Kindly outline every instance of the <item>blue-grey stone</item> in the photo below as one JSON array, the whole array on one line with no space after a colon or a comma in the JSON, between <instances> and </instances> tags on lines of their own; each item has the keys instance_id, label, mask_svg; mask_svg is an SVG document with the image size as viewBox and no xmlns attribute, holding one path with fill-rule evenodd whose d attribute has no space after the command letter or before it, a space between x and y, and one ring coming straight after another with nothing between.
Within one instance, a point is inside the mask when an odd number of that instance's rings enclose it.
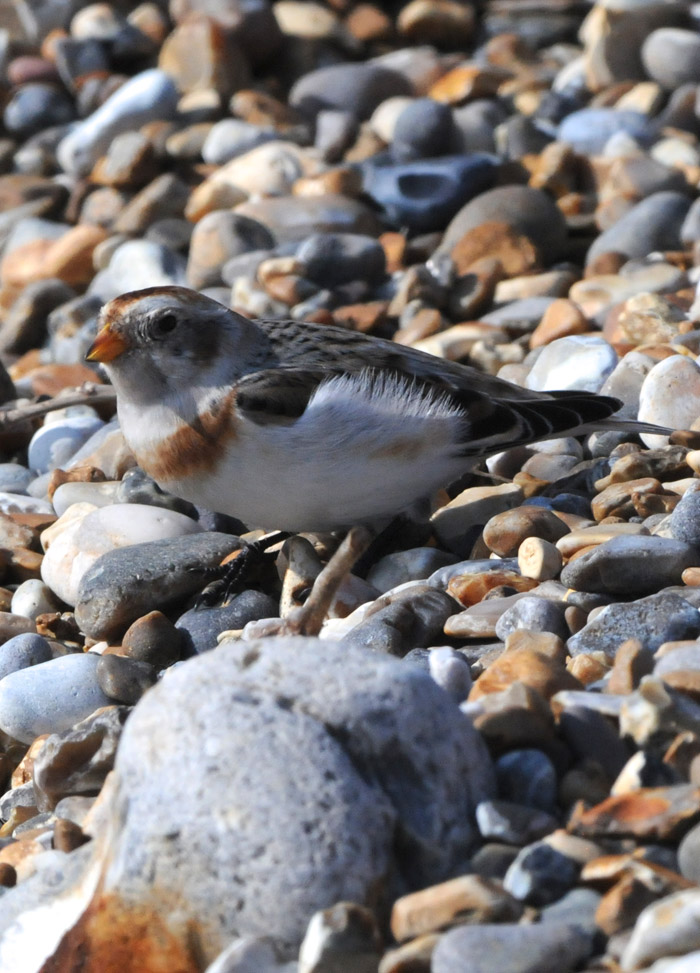
<instances>
[{"instance_id":1,"label":"blue-grey stone","mask_svg":"<svg viewBox=\"0 0 700 973\"><path fill-rule=\"evenodd\" d=\"M527 924L484 923L476 925L465 925L445 932L440 938L431 959L431 973L570 973L592 953L592 938L575 926L563 923Z\"/></svg>"},{"instance_id":2,"label":"blue-grey stone","mask_svg":"<svg viewBox=\"0 0 700 973\"><path fill-rule=\"evenodd\" d=\"M563 639L568 638L569 632L564 616L567 605L563 602L555 602L547 598L536 596L527 596L520 599L503 613L496 623L495 631L498 638L504 640L512 633L517 630L524 630L534 632L548 632L556 635Z\"/></svg>"},{"instance_id":3,"label":"blue-grey stone","mask_svg":"<svg viewBox=\"0 0 700 973\"><path fill-rule=\"evenodd\" d=\"M360 120L367 119L381 102L390 97L414 94L409 81L402 75L395 71L377 64L367 63L345 63L332 65L307 72L292 86L289 95L289 104L301 111L305 115L312 117L325 108L351 111Z\"/></svg>"},{"instance_id":4,"label":"blue-grey stone","mask_svg":"<svg viewBox=\"0 0 700 973\"><path fill-rule=\"evenodd\" d=\"M381 208L388 219L398 226L419 232L440 231L465 203L491 187L496 177L495 158L481 153L465 156L451 156L393 165L376 165L370 160L364 167L363 189Z\"/></svg>"},{"instance_id":5,"label":"blue-grey stone","mask_svg":"<svg viewBox=\"0 0 700 973\"><path fill-rule=\"evenodd\" d=\"M84 415L66 416L62 419L39 428L30 441L28 452L28 461L30 468L38 473L46 473L53 469L66 465L79 448L96 432L103 426L102 420L95 416Z\"/></svg>"},{"instance_id":6,"label":"blue-grey stone","mask_svg":"<svg viewBox=\"0 0 700 973\"><path fill-rule=\"evenodd\" d=\"M57 86L37 82L24 84L16 90L6 105L3 116L4 124L9 133L25 138L50 126L69 123L75 119L76 113L72 100Z\"/></svg>"},{"instance_id":7,"label":"blue-grey stone","mask_svg":"<svg viewBox=\"0 0 700 973\"><path fill-rule=\"evenodd\" d=\"M559 823L556 817L539 809L500 799L481 802L476 809L476 820L483 839L519 845L527 844L550 833L556 829Z\"/></svg>"},{"instance_id":8,"label":"blue-grey stone","mask_svg":"<svg viewBox=\"0 0 700 973\"><path fill-rule=\"evenodd\" d=\"M654 251L682 250L681 230L691 205L690 197L677 192L664 191L655 193L639 202L606 230L598 236L589 249L586 259L587 264L606 252L621 252L628 258L641 258Z\"/></svg>"},{"instance_id":9,"label":"blue-grey stone","mask_svg":"<svg viewBox=\"0 0 700 973\"><path fill-rule=\"evenodd\" d=\"M37 634L25 633L10 638L0 646L0 679L16 671L49 661L52 657L51 647L46 639Z\"/></svg>"},{"instance_id":10,"label":"blue-grey stone","mask_svg":"<svg viewBox=\"0 0 700 973\"><path fill-rule=\"evenodd\" d=\"M521 849L505 875L503 888L517 899L535 906L547 905L559 899L575 885L580 871L580 864L543 841L537 841Z\"/></svg>"},{"instance_id":11,"label":"blue-grey stone","mask_svg":"<svg viewBox=\"0 0 700 973\"><path fill-rule=\"evenodd\" d=\"M495 765L499 795L504 799L552 813L556 808L558 785L556 769L548 756L542 750L531 748L509 751L498 758Z\"/></svg>"},{"instance_id":12,"label":"blue-grey stone","mask_svg":"<svg viewBox=\"0 0 700 973\"><path fill-rule=\"evenodd\" d=\"M700 491L689 489L684 494L672 513L670 520L670 528L672 536L678 540L700 549Z\"/></svg>"},{"instance_id":13,"label":"blue-grey stone","mask_svg":"<svg viewBox=\"0 0 700 973\"><path fill-rule=\"evenodd\" d=\"M649 34L645 39L641 48L642 62L649 76L670 92L682 85L689 83L697 85L700 81L700 37L696 30L683 29L679 27L660 27Z\"/></svg>"},{"instance_id":14,"label":"blue-grey stone","mask_svg":"<svg viewBox=\"0 0 700 973\"><path fill-rule=\"evenodd\" d=\"M275 617L278 613L278 605L271 597L259 591L248 590L234 596L226 605L187 610L176 622L176 628L182 633L185 655L197 654L216 648L218 635L223 631L243 628L248 622L263 618Z\"/></svg>"},{"instance_id":15,"label":"blue-grey stone","mask_svg":"<svg viewBox=\"0 0 700 973\"><path fill-rule=\"evenodd\" d=\"M643 144L649 141L650 137L649 119L643 113L630 110L617 110L613 108L583 108L570 114L563 119L558 128L558 139L571 145L576 151L586 154L600 154L609 138L621 132L625 133Z\"/></svg>"},{"instance_id":16,"label":"blue-grey stone","mask_svg":"<svg viewBox=\"0 0 700 973\"><path fill-rule=\"evenodd\" d=\"M9 463L0 463L0 491L21 494L26 492L27 488L34 478L34 474L26 467L20 464L8 462Z\"/></svg>"},{"instance_id":17,"label":"blue-grey stone","mask_svg":"<svg viewBox=\"0 0 700 973\"><path fill-rule=\"evenodd\" d=\"M654 651L664 642L673 640L694 639L700 634L700 611L684 598L675 592L660 592L629 603L615 603L606 607L580 631L568 639L567 645L570 655L599 650L613 658L620 643L630 638L638 638L646 648Z\"/></svg>"},{"instance_id":18,"label":"blue-grey stone","mask_svg":"<svg viewBox=\"0 0 700 973\"><path fill-rule=\"evenodd\" d=\"M39 734L59 732L68 729L100 707L111 705L111 701L97 685L96 671L100 656L93 653L77 653L60 657L11 673L0 680L0 728L14 738L25 743L31 743Z\"/></svg>"},{"instance_id":19,"label":"blue-grey stone","mask_svg":"<svg viewBox=\"0 0 700 973\"><path fill-rule=\"evenodd\" d=\"M384 249L376 239L361 234L319 233L310 236L300 244L296 257L304 266L302 273L306 278L325 287L332 288L340 284L358 280L373 282L381 280L386 274L386 261Z\"/></svg>"},{"instance_id":20,"label":"blue-grey stone","mask_svg":"<svg viewBox=\"0 0 700 973\"><path fill-rule=\"evenodd\" d=\"M454 124L450 106L429 98L420 98L410 102L399 115L395 124L391 148L393 154L397 161L403 162L429 158L449 154L453 140Z\"/></svg>"},{"instance_id":21,"label":"blue-grey stone","mask_svg":"<svg viewBox=\"0 0 700 973\"><path fill-rule=\"evenodd\" d=\"M602 593L629 595L645 595L653 593L664 587L680 583L683 571L688 567L700 564L700 553L697 548L683 540L652 535L630 535L616 537L596 546L565 565L561 573L561 582L569 588ZM693 525L692 516L689 523L681 515L676 523L680 525L678 533L684 533L682 527L687 526L690 531ZM700 507L696 502L695 507L700 513Z\"/></svg>"}]
</instances>

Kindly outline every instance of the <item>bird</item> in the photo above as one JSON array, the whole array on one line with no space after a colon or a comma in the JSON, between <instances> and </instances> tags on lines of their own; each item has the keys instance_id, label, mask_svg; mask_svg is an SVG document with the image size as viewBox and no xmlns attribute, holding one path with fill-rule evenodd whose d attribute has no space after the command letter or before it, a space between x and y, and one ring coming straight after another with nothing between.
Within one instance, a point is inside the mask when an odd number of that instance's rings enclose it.
<instances>
[{"instance_id":1,"label":"bird","mask_svg":"<svg viewBox=\"0 0 700 973\"><path fill-rule=\"evenodd\" d=\"M438 489L448 486L488 456L521 444L598 429L665 430L614 416L621 404L616 398L576 390L537 392L408 346L336 326L291 320L253 320L194 290L178 286L158 286L126 293L107 302L99 313L99 331L85 358L102 364L115 389L121 430L140 467L163 489L195 504L237 518L250 528L274 528L290 532L343 530L359 524L378 529L399 514L409 514Z\"/></svg>"}]
</instances>

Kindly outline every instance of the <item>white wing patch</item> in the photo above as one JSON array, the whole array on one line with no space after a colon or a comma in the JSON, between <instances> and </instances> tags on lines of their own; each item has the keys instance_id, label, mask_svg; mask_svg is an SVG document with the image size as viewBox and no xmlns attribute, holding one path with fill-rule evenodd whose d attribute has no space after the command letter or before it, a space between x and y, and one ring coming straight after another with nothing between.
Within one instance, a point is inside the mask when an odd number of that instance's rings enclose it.
<instances>
[{"instance_id":1,"label":"white wing patch","mask_svg":"<svg viewBox=\"0 0 700 973\"><path fill-rule=\"evenodd\" d=\"M464 419L464 411L452 402L447 394L428 389L415 381L392 374L380 374L369 369L359 373L335 376L322 383L311 398L306 413L320 409L357 410L363 407L373 414L381 414L399 419Z\"/></svg>"}]
</instances>

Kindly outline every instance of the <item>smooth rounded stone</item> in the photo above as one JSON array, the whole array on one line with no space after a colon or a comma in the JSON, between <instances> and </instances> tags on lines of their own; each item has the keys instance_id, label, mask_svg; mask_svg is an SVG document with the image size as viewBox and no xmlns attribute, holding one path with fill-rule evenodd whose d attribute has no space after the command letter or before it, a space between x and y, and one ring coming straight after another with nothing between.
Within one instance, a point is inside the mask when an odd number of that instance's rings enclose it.
<instances>
[{"instance_id":1,"label":"smooth rounded stone","mask_svg":"<svg viewBox=\"0 0 700 973\"><path fill-rule=\"evenodd\" d=\"M658 362L650 371L642 384L638 417L640 421L650 422L676 429L689 429L700 416L700 368L692 359L685 355L672 355ZM667 445L668 440L666 436L644 433L641 437L645 444L651 448L659 448Z\"/></svg>"},{"instance_id":2,"label":"smooth rounded stone","mask_svg":"<svg viewBox=\"0 0 700 973\"><path fill-rule=\"evenodd\" d=\"M38 579L32 578L21 583L13 593L10 610L13 614L20 615L33 620L40 614L52 612L61 611L61 603L48 586Z\"/></svg>"},{"instance_id":3,"label":"smooth rounded stone","mask_svg":"<svg viewBox=\"0 0 700 973\"><path fill-rule=\"evenodd\" d=\"M542 348L527 377L527 388L539 391L566 389L598 392L618 363L618 356L614 349L605 339L592 335L571 335L554 341Z\"/></svg>"},{"instance_id":4,"label":"smooth rounded stone","mask_svg":"<svg viewBox=\"0 0 700 973\"><path fill-rule=\"evenodd\" d=\"M686 834L681 841L678 850L678 862L681 874L687 879L693 882L697 883L700 876L700 825L695 825Z\"/></svg>"},{"instance_id":5,"label":"smooth rounded stone","mask_svg":"<svg viewBox=\"0 0 700 973\"><path fill-rule=\"evenodd\" d=\"M634 350L629 352L621 359L605 381L600 389L601 394L610 396L620 399L623 403L621 408L617 414L621 417L637 419L639 411L641 390L644 381L656 362L651 356Z\"/></svg>"},{"instance_id":6,"label":"smooth rounded stone","mask_svg":"<svg viewBox=\"0 0 700 973\"><path fill-rule=\"evenodd\" d=\"M235 212L257 221L267 228L278 244L301 242L313 233L321 232L340 233L354 233L378 237L384 228L372 210L357 200L337 194L329 193L318 196L286 196L245 201L237 206Z\"/></svg>"},{"instance_id":7,"label":"smooth rounded stone","mask_svg":"<svg viewBox=\"0 0 700 973\"><path fill-rule=\"evenodd\" d=\"M148 240L141 239L124 241L113 253L107 269L98 273L94 278L90 286L91 294L97 294L104 302L126 291L142 289L152 286L186 285L186 262L184 256L161 244Z\"/></svg>"},{"instance_id":8,"label":"smooth rounded stone","mask_svg":"<svg viewBox=\"0 0 700 973\"><path fill-rule=\"evenodd\" d=\"M469 557L475 538L469 540L468 531L472 528L483 525L496 514L519 505L524 498L522 489L512 482L496 486L476 487L465 489L456 497L433 514L431 521L436 536L442 545L462 556Z\"/></svg>"},{"instance_id":9,"label":"smooth rounded stone","mask_svg":"<svg viewBox=\"0 0 700 973\"><path fill-rule=\"evenodd\" d=\"M409 96L414 93L410 82L398 72L374 63L344 63L319 68L303 75L292 87L287 102L306 116L314 116L324 109L351 111L359 120L366 120L383 100L391 97Z\"/></svg>"},{"instance_id":10,"label":"smooth rounded stone","mask_svg":"<svg viewBox=\"0 0 700 973\"><path fill-rule=\"evenodd\" d=\"M96 672L99 656L89 653L78 653L60 657L9 673L0 682L0 728L15 739L30 744L39 734L59 732L68 729L100 707L110 705L111 701L97 685Z\"/></svg>"},{"instance_id":11,"label":"smooth rounded stone","mask_svg":"<svg viewBox=\"0 0 700 973\"><path fill-rule=\"evenodd\" d=\"M481 923L477 925L465 925L448 931L441 936L432 955L431 973L492 973L560 973L570 973L593 952L592 938L573 925L556 923L520 925Z\"/></svg>"},{"instance_id":12,"label":"smooth rounded stone","mask_svg":"<svg viewBox=\"0 0 700 973\"><path fill-rule=\"evenodd\" d=\"M467 156L447 156L392 165L388 164L375 165L370 161L364 168L363 189L382 209L388 219L399 226L405 226L417 232L439 231L467 201L490 188L495 180L496 170L493 157L476 153Z\"/></svg>"},{"instance_id":13,"label":"smooth rounded stone","mask_svg":"<svg viewBox=\"0 0 700 973\"><path fill-rule=\"evenodd\" d=\"M640 914L620 959L621 969L626 973L651 965L654 960L689 953L700 948L700 889L691 888L668 895L646 907Z\"/></svg>"},{"instance_id":14,"label":"smooth rounded stone","mask_svg":"<svg viewBox=\"0 0 700 973\"><path fill-rule=\"evenodd\" d=\"M56 85L36 82L26 84L15 90L5 106L3 117L4 126L8 132L21 138L26 138L53 125L65 125L74 121L76 117L75 106L66 92Z\"/></svg>"},{"instance_id":15,"label":"smooth rounded stone","mask_svg":"<svg viewBox=\"0 0 700 973\"><path fill-rule=\"evenodd\" d=\"M523 577L538 581L543 581L559 577L562 565L562 557L555 545L548 541L538 537L525 537L518 549L518 568Z\"/></svg>"},{"instance_id":16,"label":"smooth rounded stone","mask_svg":"<svg viewBox=\"0 0 700 973\"><path fill-rule=\"evenodd\" d=\"M141 469L137 467L127 471L119 483L115 502L130 504L137 504L155 507L173 511L193 519L199 519L197 508L188 501L168 493Z\"/></svg>"},{"instance_id":17,"label":"smooth rounded stone","mask_svg":"<svg viewBox=\"0 0 700 973\"><path fill-rule=\"evenodd\" d=\"M503 799L551 813L556 809L558 783L556 770L549 757L540 749L517 749L500 756L495 764L498 792Z\"/></svg>"},{"instance_id":18,"label":"smooth rounded stone","mask_svg":"<svg viewBox=\"0 0 700 973\"><path fill-rule=\"evenodd\" d=\"M223 274L223 268L237 257L271 249L274 245L274 240L269 230L257 221L226 210L216 210L205 215L198 221L193 230L187 264L187 279L190 286L197 288L214 285L226 279ZM254 265L254 273L262 259L257 258Z\"/></svg>"},{"instance_id":19,"label":"smooth rounded stone","mask_svg":"<svg viewBox=\"0 0 700 973\"><path fill-rule=\"evenodd\" d=\"M558 140L568 143L578 152L591 155L597 155L602 153L610 137L622 132L643 144L650 141L651 135L649 119L640 112L610 108L584 108L567 115L559 124L557 134Z\"/></svg>"},{"instance_id":20,"label":"smooth rounded stone","mask_svg":"<svg viewBox=\"0 0 700 973\"><path fill-rule=\"evenodd\" d=\"M380 592L384 593L408 581L428 579L440 568L454 563L456 557L434 548L414 548L409 550L396 552L386 555L373 565L367 575L367 581Z\"/></svg>"},{"instance_id":21,"label":"smooth rounded stone","mask_svg":"<svg viewBox=\"0 0 700 973\"><path fill-rule=\"evenodd\" d=\"M221 165L240 155L266 142L278 139L280 135L273 129L265 129L237 118L227 118L218 122L212 127L203 144L201 153L203 161L210 165Z\"/></svg>"},{"instance_id":22,"label":"smooth rounded stone","mask_svg":"<svg viewBox=\"0 0 700 973\"><path fill-rule=\"evenodd\" d=\"M671 536L676 539L692 546L696 549L700 548L700 494L697 488L700 484L693 480L692 486L688 488L671 514L669 524Z\"/></svg>"},{"instance_id":23,"label":"smooth rounded stone","mask_svg":"<svg viewBox=\"0 0 700 973\"><path fill-rule=\"evenodd\" d=\"M338 903L330 908L317 912L311 917L299 951L298 973L319 973L341 969L347 973L374 973L383 951L383 941L375 918L371 910L353 903Z\"/></svg>"},{"instance_id":24,"label":"smooth rounded stone","mask_svg":"<svg viewBox=\"0 0 700 973\"><path fill-rule=\"evenodd\" d=\"M50 645L46 639L39 635L31 633L27 633L14 636L3 643L0 647L0 679L16 671L49 661L53 657Z\"/></svg>"},{"instance_id":25,"label":"smooth rounded stone","mask_svg":"<svg viewBox=\"0 0 700 973\"><path fill-rule=\"evenodd\" d=\"M700 239L700 200L696 199L691 205L681 228L680 236L684 245L693 244L696 240Z\"/></svg>"},{"instance_id":26,"label":"smooth rounded stone","mask_svg":"<svg viewBox=\"0 0 700 973\"><path fill-rule=\"evenodd\" d=\"M568 639L567 646L569 653L573 656L586 652L603 651L607 656L614 657L617 649L621 643L632 637L639 639L645 648L654 651L664 642L696 638L700 633L700 611L676 592L661 592L629 603L619 603L606 606L582 629Z\"/></svg>"},{"instance_id":27,"label":"smooth rounded stone","mask_svg":"<svg viewBox=\"0 0 700 973\"><path fill-rule=\"evenodd\" d=\"M601 543L590 551L586 551L566 565L561 571L561 583L577 590L624 595L640 595L651 594L664 587L681 583L682 572L688 567L697 566L700 560L699 550L685 541L657 536L623 535Z\"/></svg>"},{"instance_id":28,"label":"smooth rounded stone","mask_svg":"<svg viewBox=\"0 0 700 973\"><path fill-rule=\"evenodd\" d=\"M224 605L190 609L178 618L175 624L177 631L181 633L182 641L186 655L198 654L216 648L218 635L223 631L241 629L250 621L273 617L278 614L279 606L270 596L258 591L249 590L236 595Z\"/></svg>"},{"instance_id":29,"label":"smooth rounded stone","mask_svg":"<svg viewBox=\"0 0 700 973\"><path fill-rule=\"evenodd\" d=\"M481 802L476 809L476 819L482 838L522 846L546 835L557 828L558 824L557 818L543 810L519 804L502 799Z\"/></svg>"},{"instance_id":30,"label":"smooth rounded stone","mask_svg":"<svg viewBox=\"0 0 700 973\"><path fill-rule=\"evenodd\" d=\"M537 841L521 849L506 873L503 884L505 889L515 898L535 906L547 905L559 899L575 885L580 871L580 864L543 841Z\"/></svg>"},{"instance_id":31,"label":"smooth rounded stone","mask_svg":"<svg viewBox=\"0 0 700 973\"><path fill-rule=\"evenodd\" d=\"M222 559L241 543L230 535L206 532L151 541L111 550L97 558L80 579L75 614L80 629L95 639L118 639L136 619L153 610L170 606L199 591L208 581L208 569L218 566Z\"/></svg>"},{"instance_id":32,"label":"smooth rounded stone","mask_svg":"<svg viewBox=\"0 0 700 973\"><path fill-rule=\"evenodd\" d=\"M26 467L18 463L7 462L9 463L0 463L0 492L19 494L25 493L27 488L34 478L34 474Z\"/></svg>"},{"instance_id":33,"label":"smooth rounded stone","mask_svg":"<svg viewBox=\"0 0 700 973\"><path fill-rule=\"evenodd\" d=\"M205 973L297 973L298 968L296 962L282 965L278 959L277 952L268 938L262 937L245 936L234 939L206 968Z\"/></svg>"},{"instance_id":34,"label":"smooth rounded stone","mask_svg":"<svg viewBox=\"0 0 700 973\"><path fill-rule=\"evenodd\" d=\"M404 107L396 119L391 142L392 153L399 162L448 155L454 140L454 126L451 107L427 97L412 101Z\"/></svg>"},{"instance_id":35,"label":"smooth rounded stone","mask_svg":"<svg viewBox=\"0 0 700 973\"><path fill-rule=\"evenodd\" d=\"M72 456L104 424L98 417L79 416L67 416L64 420L40 427L30 441L28 452L28 462L31 469L40 474L66 465Z\"/></svg>"},{"instance_id":36,"label":"smooth rounded stone","mask_svg":"<svg viewBox=\"0 0 700 973\"><path fill-rule=\"evenodd\" d=\"M402 657L415 648L427 647L443 641L443 630L445 622L454 613L455 603L450 596L436 588L417 583L393 595L389 593L377 599L363 619L349 631L344 640L346 644L365 648L374 652Z\"/></svg>"},{"instance_id":37,"label":"smooth rounded stone","mask_svg":"<svg viewBox=\"0 0 700 973\"><path fill-rule=\"evenodd\" d=\"M596 911L602 899L601 893L589 888L574 888L557 901L541 909L540 916L540 922L545 923L551 922L568 924L578 927L587 935L596 936L599 932L596 921Z\"/></svg>"},{"instance_id":38,"label":"smooth rounded stone","mask_svg":"<svg viewBox=\"0 0 700 973\"><path fill-rule=\"evenodd\" d=\"M53 505L45 499L2 491L0 494L0 513L4 514L21 513L23 514L30 513L54 515L54 510Z\"/></svg>"},{"instance_id":39,"label":"smooth rounded stone","mask_svg":"<svg viewBox=\"0 0 700 973\"><path fill-rule=\"evenodd\" d=\"M99 687L110 699L122 704L131 706L135 705L146 691L157 682L157 671L155 667L146 662L139 661L113 654L107 654L100 657L96 671L96 676Z\"/></svg>"},{"instance_id":40,"label":"smooth rounded stone","mask_svg":"<svg viewBox=\"0 0 700 973\"><path fill-rule=\"evenodd\" d=\"M354 234L313 234L301 243L295 257L303 267L303 277L329 288L355 280L364 280L370 282L382 281L386 273L386 259L384 250L380 243L371 237Z\"/></svg>"},{"instance_id":41,"label":"smooth rounded stone","mask_svg":"<svg viewBox=\"0 0 700 973\"><path fill-rule=\"evenodd\" d=\"M641 50L642 61L649 76L671 92L684 83L700 83L700 37L696 31L672 27L662 27L649 34L644 41Z\"/></svg>"},{"instance_id":42,"label":"smooth rounded stone","mask_svg":"<svg viewBox=\"0 0 700 973\"><path fill-rule=\"evenodd\" d=\"M72 504L86 502L98 507L105 506L118 502L119 481L91 482L74 481L61 484L54 492L52 500L56 514L60 517Z\"/></svg>"},{"instance_id":43,"label":"smooth rounded stone","mask_svg":"<svg viewBox=\"0 0 700 973\"><path fill-rule=\"evenodd\" d=\"M691 204L690 197L677 192L663 191L655 193L636 204L622 216L608 229L599 235L588 250L585 263L589 264L605 253L621 253L628 258L642 258L653 251L670 251L682 249L681 230Z\"/></svg>"},{"instance_id":44,"label":"smooth rounded stone","mask_svg":"<svg viewBox=\"0 0 700 973\"><path fill-rule=\"evenodd\" d=\"M228 644L172 669L140 702L125 725L112 778L114 816L95 837L110 862L105 883L92 904L105 916L121 916L120 929L134 928L140 949L146 942L187 941L193 922L198 929L202 960L209 963L237 936L270 936L282 957L295 955L312 915L329 903L371 901L386 910L397 888L418 888L438 882L467 854L474 837L469 821L474 806L492 787L488 757L478 735L432 680L415 667L369 658L364 651L296 637ZM206 738L206 755L181 746L180 740ZM235 885L236 909L211 909L211 902L226 900ZM100 950L114 940L109 920ZM401 852L391 838L399 828L403 837ZM417 786L407 789L402 784L408 771ZM391 760L386 755L387 732L393 741ZM157 794L159 815L148 813ZM159 882L154 886L152 868L158 866ZM164 904L162 887L171 890Z\"/></svg>"},{"instance_id":45,"label":"smooth rounded stone","mask_svg":"<svg viewBox=\"0 0 700 973\"><path fill-rule=\"evenodd\" d=\"M432 648L429 652L428 659L428 666L430 674L437 684L458 704L466 700L472 686L471 671L468 662L463 655L448 646Z\"/></svg>"},{"instance_id":46,"label":"smooth rounded stone","mask_svg":"<svg viewBox=\"0 0 700 973\"><path fill-rule=\"evenodd\" d=\"M111 504L94 510L90 504L74 505L55 524L42 534L42 543L46 551L41 567L42 579L54 593L69 605L75 605L83 576L103 554L120 547L140 545L144 542L175 538L201 532L202 528L196 521L179 513L141 504Z\"/></svg>"},{"instance_id":47,"label":"smooth rounded stone","mask_svg":"<svg viewBox=\"0 0 700 973\"><path fill-rule=\"evenodd\" d=\"M526 538L535 537L554 542L569 532L569 529L559 517L547 509L530 505L517 507L494 516L485 524L483 533L484 541L491 551L502 557L515 557L521 545Z\"/></svg>"},{"instance_id":48,"label":"smooth rounded stone","mask_svg":"<svg viewBox=\"0 0 700 973\"><path fill-rule=\"evenodd\" d=\"M57 151L58 161L65 172L78 177L87 175L98 158L105 153L114 137L126 131L132 131L151 121L168 119L174 116L179 95L175 84L165 72L155 69L150 69L130 78L95 111L62 140Z\"/></svg>"},{"instance_id":49,"label":"smooth rounded stone","mask_svg":"<svg viewBox=\"0 0 700 973\"><path fill-rule=\"evenodd\" d=\"M504 639L513 632L521 629L532 632L549 632L558 636L563 639L568 638L569 632L564 615L566 608L565 602L558 603L543 597L526 595L518 600L500 616L495 626L495 632L498 638Z\"/></svg>"},{"instance_id":50,"label":"smooth rounded stone","mask_svg":"<svg viewBox=\"0 0 700 973\"><path fill-rule=\"evenodd\" d=\"M183 649L183 635L162 612L155 610L138 618L127 630L122 639L122 648L129 658L148 663L158 669L166 668L182 657Z\"/></svg>"},{"instance_id":51,"label":"smooth rounded stone","mask_svg":"<svg viewBox=\"0 0 700 973\"><path fill-rule=\"evenodd\" d=\"M462 236L481 224L492 221L505 222L516 232L528 237L537 247L545 264L559 260L567 237L565 218L548 193L527 186L511 185L498 187L481 193L462 208L452 219L445 232L440 249L450 251Z\"/></svg>"},{"instance_id":52,"label":"smooth rounded stone","mask_svg":"<svg viewBox=\"0 0 700 973\"><path fill-rule=\"evenodd\" d=\"M463 151L486 152L496 152L496 147L494 134L499 124L505 121L508 116L506 111L502 105L492 99L477 99L466 104L452 109L453 129L453 147Z\"/></svg>"}]
</instances>

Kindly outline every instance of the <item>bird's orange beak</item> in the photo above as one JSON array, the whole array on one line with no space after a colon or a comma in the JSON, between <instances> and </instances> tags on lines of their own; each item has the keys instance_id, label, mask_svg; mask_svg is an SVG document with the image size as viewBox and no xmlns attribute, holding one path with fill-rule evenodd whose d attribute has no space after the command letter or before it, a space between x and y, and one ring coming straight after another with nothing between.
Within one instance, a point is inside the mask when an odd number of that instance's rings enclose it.
<instances>
[{"instance_id":1,"label":"bird's orange beak","mask_svg":"<svg viewBox=\"0 0 700 973\"><path fill-rule=\"evenodd\" d=\"M100 331L88 351L85 357L87 361L105 363L109 363L121 355L127 349L128 345L122 336L107 323Z\"/></svg>"}]
</instances>

